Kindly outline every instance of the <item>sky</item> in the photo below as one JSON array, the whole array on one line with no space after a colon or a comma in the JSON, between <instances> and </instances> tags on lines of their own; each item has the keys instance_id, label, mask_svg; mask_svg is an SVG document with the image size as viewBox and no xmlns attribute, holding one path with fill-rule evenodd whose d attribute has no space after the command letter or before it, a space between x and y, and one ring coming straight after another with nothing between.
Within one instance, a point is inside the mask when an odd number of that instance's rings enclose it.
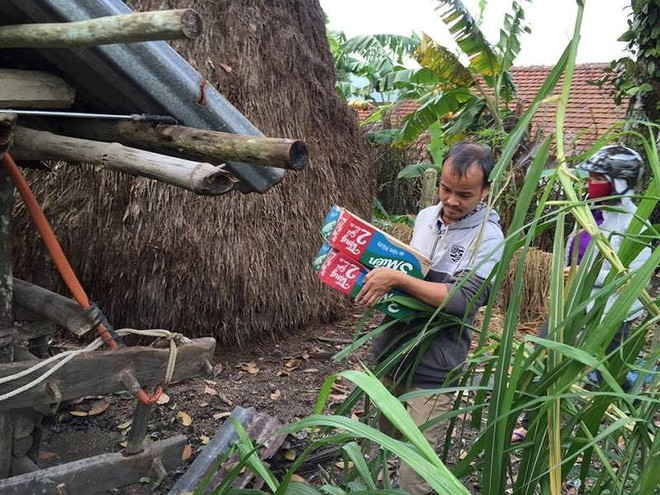
<instances>
[{"instance_id":1,"label":"sky","mask_svg":"<svg viewBox=\"0 0 660 495\"><path fill-rule=\"evenodd\" d=\"M434 9L439 3L433 0L319 0L329 20L328 28L345 32L348 37L369 34L394 34L409 35L414 31L419 34L426 33L439 43L449 47L452 43L451 37ZM523 2L525 14L532 31L521 39L522 48L514 65L552 65L556 62L571 38L577 11L576 0L532 0ZM587 0L582 23L581 37L577 57L577 63L610 62L624 53L625 43L616 40L627 28L627 16L630 10L630 0ZM504 14L510 8L511 0L488 0L481 29L492 44L497 42ZM464 0L464 3L474 16L478 15L478 0Z\"/></svg>"}]
</instances>

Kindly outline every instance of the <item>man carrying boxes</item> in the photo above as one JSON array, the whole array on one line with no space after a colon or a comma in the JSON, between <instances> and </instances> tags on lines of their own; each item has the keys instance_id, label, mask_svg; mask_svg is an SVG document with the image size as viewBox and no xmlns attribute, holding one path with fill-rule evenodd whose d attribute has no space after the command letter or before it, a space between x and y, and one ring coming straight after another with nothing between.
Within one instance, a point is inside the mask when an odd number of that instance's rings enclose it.
<instances>
[{"instance_id":1,"label":"man carrying boxes","mask_svg":"<svg viewBox=\"0 0 660 495\"><path fill-rule=\"evenodd\" d=\"M489 192L488 178L493 165L490 153L485 147L463 141L451 147L444 158L440 179L439 204L420 211L416 218L411 246L431 259L431 268L423 279L391 267L376 267L364 275L362 286L354 300L358 305L373 306L388 292L398 290L410 295L454 318L454 322L437 331L420 351L422 355L418 357L414 351L392 367L384 381L396 396L411 390L431 389L454 385L445 381L448 375L463 365L467 357L471 338L470 328L478 309L488 299L490 284L486 282L495 265L501 258L503 235L497 214L486 206L484 202ZM374 340L374 349L378 362L382 362L394 351L419 334L428 320L423 318L406 323L398 322L389 327ZM407 401L407 410L417 425L421 425L451 410L452 394L432 394ZM413 495L429 493L432 488L411 468L402 462L399 483L402 489ZM444 436L447 424L444 420L423 431L431 446L437 447ZM380 426L388 433L395 433L385 425Z\"/></svg>"}]
</instances>

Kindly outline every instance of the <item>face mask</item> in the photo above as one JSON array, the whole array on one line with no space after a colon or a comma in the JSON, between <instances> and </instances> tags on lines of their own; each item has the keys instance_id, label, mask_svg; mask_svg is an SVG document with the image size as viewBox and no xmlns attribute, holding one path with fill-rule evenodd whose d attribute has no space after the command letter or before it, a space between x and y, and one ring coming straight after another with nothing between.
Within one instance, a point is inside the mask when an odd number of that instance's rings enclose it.
<instances>
[{"instance_id":1,"label":"face mask","mask_svg":"<svg viewBox=\"0 0 660 495\"><path fill-rule=\"evenodd\" d=\"M612 184L609 182L594 182L588 181L587 186L588 198L593 199L610 196L612 192Z\"/></svg>"}]
</instances>

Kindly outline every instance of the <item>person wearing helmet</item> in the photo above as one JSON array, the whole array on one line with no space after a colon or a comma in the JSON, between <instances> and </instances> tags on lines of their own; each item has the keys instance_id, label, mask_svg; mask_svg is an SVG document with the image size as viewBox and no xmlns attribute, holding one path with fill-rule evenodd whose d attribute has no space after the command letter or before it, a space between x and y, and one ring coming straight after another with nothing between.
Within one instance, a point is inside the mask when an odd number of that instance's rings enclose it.
<instances>
[{"instance_id":1,"label":"person wearing helmet","mask_svg":"<svg viewBox=\"0 0 660 495\"><path fill-rule=\"evenodd\" d=\"M614 251L618 253L627 230L636 212L636 207L630 198L643 172L643 161L640 155L632 149L618 145L609 145L600 149L578 168L590 173L587 180L587 198L591 205L591 211L601 232L607 237ZM569 275L572 265L581 265L592 239L589 233L577 227L568 238L565 251L565 276ZM619 347L628 336L633 320L642 314L642 303L637 299L606 350L606 354L610 354ZM592 289L592 297L602 288L611 268L610 262L604 261ZM526 412L521 419L522 427L513 430L511 441L515 443L523 441L527 431L530 416ZM629 265L629 271L636 271L649 257L652 251L647 245ZM604 319L618 296L614 294L608 298L603 316ZM542 326L539 333L542 338L548 335L548 320ZM590 380L600 382L600 373L590 373ZM621 386L626 391L630 390L633 384L626 380ZM587 311L591 310L594 304L592 301L587 307Z\"/></svg>"}]
</instances>

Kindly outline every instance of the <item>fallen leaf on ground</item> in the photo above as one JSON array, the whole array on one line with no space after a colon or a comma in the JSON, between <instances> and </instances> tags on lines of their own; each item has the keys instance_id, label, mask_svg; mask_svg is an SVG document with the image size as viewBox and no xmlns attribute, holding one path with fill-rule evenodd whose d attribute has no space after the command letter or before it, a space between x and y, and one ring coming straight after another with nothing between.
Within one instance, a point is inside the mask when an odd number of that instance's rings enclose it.
<instances>
[{"instance_id":1,"label":"fallen leaf on ground","mask_svg":"<svg viewBox=\"0 0 660 495\"><path fill-rule=\"evenodd\" d=\"M41 460L48 460L53 458L57 456L58 455L54 452L46 451L40 451L38 455L38 459Z\"/></svg>"},{"instance_id":2,"label":"fallen leaf on ground","mask_svg":"<svg viewBox=\"0 0 660 495\"><path fill-rule=\"evenodd\" d=\"M290 449L284 452L284 458L290 461L291 461L295 460L297 456L295 451Z\"/></svg>"},{"instance_id":3,"label":"fallen leaf on ground","mask_svg":"<svg viewBox=\"0 0 660 495\"><path fill-rule=\"evenodd\" d=\"M99 400L101 401L96 401L89 410L88 413L89 416L97 415L104 412L105 411L109 408L109 403L103 400Z\"/></svg>"},{"instance_id":4,"label":"fallen leaf on ground","mask_svg":"<svg viewBox=\"0 0 660 495\"><path fill-rule=\"evenodd\" d=\"M73 410L69 412L71 416L82 417L88 416L88 413L84 411Z\"/></svg>"},{"instance_id":5,"label":"fallen leaf on ground","mask_svg":"<svg viewBox=\"0 0 660 495\"><path fill-rule=\"evenodd\" d=\"M132 422L132 420L128 420L118 425L117 428L121 430L127 429L131 426Z\"/></svg>"},{"instance_id":6,"label":"fallen leaf on ground","mask_svg":"<svg viewBox=\"0 0 660 495\"><path fill-rule=\"evenodd\" d=\"M183 461L187 460L191 457L192 453L192 448L190 444L186 444L183 450L181 460Z\"/></svg>"},{"instance_id":7,"label":"fallen leaf on ground","mask_svg":"<svg viewBox=\"0 0 660 495\"><path fill-rule=\"evenodd\" d=\"M218 391L216 389L206 386L204 392L205 393L209 395L216 396L218 395Z\"/></svg>"},{"instance_id":8,"label":"fallen leaf on ground","mask_svg":"<svg viewBox=\"0 0 660 495\"><path fill-rule=\"evenodd\" d=\"M218 363L213 367L213 371L212 372L214 377L216 377L219 375L220 375L224 368L222 364Z\"/></svg>"},{"instance_id":9,"label":"fallen leaf on ground","mask_svg":"<svg viewBox=\"0 0 660 495\"><path fill-rule=\"evenodd\" d=\"M228 417L232 414L229 412L222 412L214 414L213 415L213 419L218 420L227 417Z\"/></svg>"},{"instance_id":10,"label":"fallen leaf on ground","mask_svg":"<svg viewBox=\"0 0 660 495\"><path fill-rule=\"evenodd\" d=\"M284 366L287 371L292 371L296 369L302 364L302 360L297 358L292 358L294 359L290 359L284 363Z\"/></svg>"},{"instance_id":11,"label":"fallen leaf on ground","mask_svg":"<svg viewBox=\"0 0 660 495\"><path fill-rule=\"evenodd\" d=\"M192 420L190 416L185 412L181 411L178 411L176 415L184 426L189 426L192 424Z\"/></svg>"},{"instance_id":12,"label":"fallen leaf on ground","mask_svg":"<svg viewBox=\"0 0 660 495\"><path fill-rule=\"evenodd\" d=\"M156 402L157 404L162 405L169 403L170 399L169 395L165 393L162 393Z\"/></svg>"},{"instance_id":13,"label":"fallen leaf on ground","mask_svg":"<svg viewBox=\"0 0 660 495\"><path fill-rule=\"evenodd\" d=\"M201 442L203 445L207 445L209 443L210 439L209 437L205 435L201 435L199 438Z\"/></svg>"},{"instance_id":14,"label":"fallen leaf on ground","mask_svg":"<svg viewBox=\"0 0 660 495\"><path fill-rule=\"evenodd\" d=\"M255 363L248 362L250 363L241 363L240 366L241 370L253 375L258 373L259 369Z\"/></svg>"},{"instance_id":15,"label":"fallen leaf on ground","mask_svg":"<svg viewBox=\"0 0 660 495\"><path fill-rule=\"evenodd\" d=\"M304 483L306 483L306 481L302 476L295 474L293 474L290 479L290 481L294 481Z\"/></svg>"},{"instance_id":16,"label":"fallen leaf on ground","mask_svg":"<svg viewBox=\"0 0 660 495\"><path fill-rule=\"evenodd\" d=\"M279 389L278 389L269 395L272 400L277 400L281 397L281 393Z\"/></svg>"},{"instance_id":17,"label":"fallen leaf on ground","mask_svg":"<svg viewBox=\"0 0 660 495\"><path fill-rule=\"evenodd\" d=\"M345 465L343 461L339 461L335 463L335 466L340 469L344 469ZM349 461L348 466L348 467L350 470L353 466L353 462L351 461Z\"/></svg>"}]
</instances>

